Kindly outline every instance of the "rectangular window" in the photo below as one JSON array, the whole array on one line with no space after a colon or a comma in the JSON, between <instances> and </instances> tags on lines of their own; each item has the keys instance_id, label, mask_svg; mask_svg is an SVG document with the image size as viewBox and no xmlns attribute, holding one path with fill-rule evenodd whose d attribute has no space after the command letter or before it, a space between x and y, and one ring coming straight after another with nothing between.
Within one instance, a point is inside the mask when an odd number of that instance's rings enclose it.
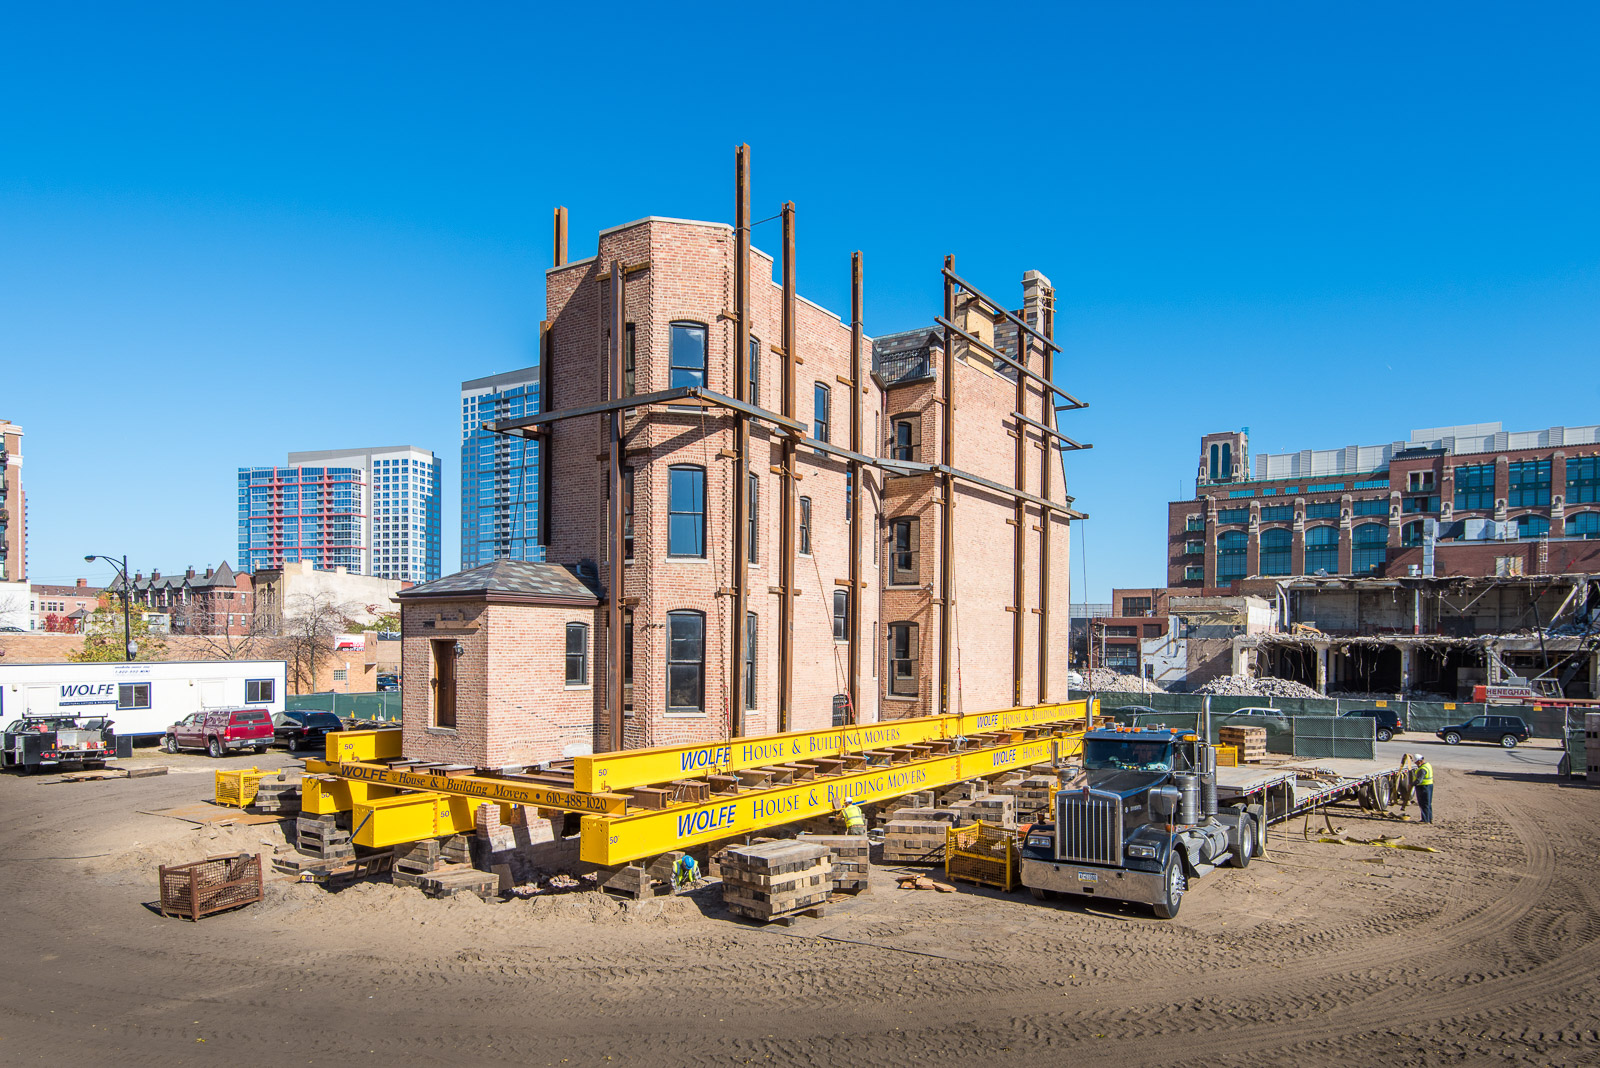
<instances>
[{"instance_id":1,"label":"rectangular window","mask_svg":"<svg viewBox=\"0 0 1600 1068\"><path fill-rule=\"evenodd\" d=\"M1185 542L1185 553L1188 555L1202 555L1204 552L1204 545L1203 541L1195 540Z\"/></svg>"},{"instance_id":2,"label":"rectangular window","mask_svg":"<svg viewBox=\"0 0 1600 1068\"><path fill-rule=\"evenodd\" d=\"M703 468L687 466L669 468L669 556L703 558L705 554L705 473Z\"/></svg>"},{"instance_id":3,"label":"rectangular window","mask_svg":"<svg viewBox=\"0 0 1600 1068\"><path fill-rule=\"evenodd\" d=\"M634 556L634 509L635 505L634 490L634 472L632 468L622 468L621 473L624 553L624 560L632 560Z\"/></svg>"},{"instance_id":4,"label":"rectangular window","mask_svg":"<svg viewBox=\"0 0 1600 1068\"><path fill-rule=\"evenodd\" d=\"M835 589L833 596L833 637L836 642L849 641L849 591L842 589Z\"/></svg>"},{"instance_id":5,"label":"rectangular window","mask_svg":"<svg viewBox=\"0 0 1600 1068\"><path fill-rule=\"evenodd\" d=\"M275 680L268 679L266 680L247 680L246 687L246 703L271 703L275 697Z\"/></svg>"},{"instance_id":6,"label":"rectangular window","mask_svg":"<svg viewBox=\"0 0 1600 1068\"><path fill-rule=\"evenodd\" d=\"M820 382L816 382L814 386L814 417L813 436L816 440L829 443L830 411L831 392L828 386Z\"/></svg>"},{"instance_id":7,"label":"rectangular window","mask_svg":"<svg viewBox=\"0 0 1600 1068\"><path fill-rule=\"evenodd\" d=\"M1353 501L1353 514L1357 516L1387 515L1389 511L1389 503L1387 498L1367 498Z\"/></svg>"},{"instance_id":8,"label":"rectangular window","mask_svg":"<svg viewBox=\"0 0 1600 1068\"><path fill-rule=\"evenodd\" d=\"M622 396L634 396L636 392L636 328L634 323L626 323L624 327L622 360L623 368Z\"/></svg>"},{"instance_id":9,"label":"rectangular window","mask_svg":"<svg viewBox=\"0 0 1600 1068\"><path fill-rule=\"evenodd\" d=\"M752 337L749 344L748 361L748 391L746 399L750 404L759 406L759 374L761 343L757 338Z\"/></svg>"},{"instance_id":10,"label":"rectangular window","mask_svg":"<svg viewBox=\"0 0 1600 1068\"><path fill-rule=\"evenodd\" d=\"M1495 469L1493 464L1459 466L1455 470L1455 508L1459 510L1485 510L1494 508Z\"/></svg>"},{"instance_id":11,"label":"rectangular window","mask_svg":"<svg viewBox=\"0 0 1600 1068\"><path fill-rule=\"evenodd\" d=\"M759 500L759 478L752 470L747 477L747 507L748 511L747 522L748 558L749 564L756 564L758 560Z\"/></svg>"},{"instance_id":12,"label":"rectangular window","mask_svg":"<svg viewBox=\"0 0 1600 1068\"><path fill-rule=\"evenodd\" d=\"M798 550L800 554L807 555L811 554L811 498L803 496L799 498L799 545Z\"/></svg>"},{"instance_id":13,"label":"rectangular window","mask_svg":"<svg viewBox=\"0 0 1600 1068\"><path fill-rule=\"evenodd\" d=\"M1440 508L1440 498L1436 496L1406 497L1403 504L1403 512L1409 514L1438 512Z\"/></svg>"},{"instance_id":14,"label":"rectangular window","mask_svg":"<svg viewBox=\"0 0 1600 1068\"><path fill-rule=\"evenodd\" d=\"M632 608L623 608L622 613L622 671L623 707L625 712L632 712L634 705L633 701L634 663L634 613Z\"/></svg>"},{"instance_id":15,"label":"rectangular window","mask_svg":"<svg viewBox=\"0 0 1600 1068\"><path fill-rule=\"evenodd\" d=\"M1306 505L1306 515L1307 519L1330 518L1339 518L1341 506L1338 502L1319 502Z\"/></svg>"},{"instance_id":16,"label":"rectangular window","mask_svg":"<svg viewBox=\"0 0 1600 1068\"><path fill-rule=\"evenodd\" d=\"M1566 463L1566 475L1567 481L1566 504L1593 503L1600 501L1600 457L1569 458Z\"/></svg>"},{"instance_id":17,"label":"rectangular window","mask_svg":"<svg viewBox=\"0 0 1600 1068\"><path fill-rule=\"evenodd\" d=\"M1307 486L1307 493L1338 492L1343 491L1345 487L1342 482L1335 482L1331 483L1315 484Z\"/></svg>"},{"instance_id":18,"label":"rectangular window","mask_svg":"<svg viewBox=\"0 0 1600 1068\"><path fill-rule=\"evenodd\" d=\"M1143 637L1147 639L1161 637L1163 633L1163 626L1160 624L1143 624L1142 629Z\"/></svg>"},{"instance_id":19,"label":"rectangular window","mask_svg":"<svg viewBox=\"0 0 1600 1068\"><path fill-rule=\"evenodd\" d=\"M344 668L338 668L333 670L332 677L334 682L340 682L347 681L348 677L348 670Z\"/></svg>"},{"instance_id":20,"label":"rectangular window","mask_svg":"<svg viewBox=\"0 0 1600 1068\"><path fill-rule=\"evenodd\" d=\"M1189 516L1186 520L1186 531L1191 533L1196 532L1203 532L1206 527L1205 519L1201 516Z\"/></svg>"},{"instance_id":21,"label":"rectangular window","mask_svg":"<svg viewBox=\"0 0 1600 1068\"><path fill-rule=\"evenodd\" d=\"M912 414L895 416L891 424L893 436L890 448L890 458L897 460L913 462L918 460L919 448L919 440L920 416Z\"/></svg>"},{"instance_id":22,"label":"rectangular window","mask_svg":"<svg viewBox=\"0 0 1600 1068\"><path fill-rule=\"evenodd\" d=\"M1412 471L1408 473L1408 482L1407 486L1408 492L1417 493L1424 493L1432 491L1435 486L1435 472L1430 471Z\"/></svg>"},{"instance_id":23,"label":"rectangular window","mask_svg":"<svg viewBox=\"0 0 1600 1068\"><path fill-rule=\"evenodd\" d=\"M919 678L918 665L919 653L917 624L906 622L897 622L888 625L889 693L894 696L917 697L919 692Z\"/></svg>"},{"instance_id":24,"label":"rectangular window","mask_svg":"<svg viewBox=\"0 0 1600 1068\"><path fill-rule=\"evenodd\" d=\"M1513 462L1508 465L1509 487L1507 503L1509 507L1548 507L1551 502L1551 481L1552 461L1545 460Z\"/></svg>"},{"instance_id":25,"label":"rectangular window","mask_svg":"<svg viewBox=\"0 0 1600 1068\"><path fill-rule=\"evenodd\" d=\"M1248 489L1229 491L1228 497L1232 498L1246 498L1254 496L1254 490Z\"/></svg>"},{"instance_id":26,"label":"rectangular window","mask_svg":"<svg viewBox=\"0 0 1600 1068\"><path fill-rule=\"evenodd\" d=\"M588 626L582 623L570 622L565 625L565 683L569 686L583 686L588 684Z\"/></svg>"},{"instance_id":27,"label":"rectangular window","mask_svg":"<svg viewBox=\"0 0 1600 1068\"><path fill-rule=\"evenodd\" d=\"M452 639L435 639L430 642L432 657L431 685L433 706L433 726L445 729L454 729L456 725L456 642Z\"/></svg>"},{"instance_id":28,"label":"rectangular window","mask_svg":"<svg viewBox=\"0 0 1600 1068\"><path fill-rule=\"evenodd\" d=\"M1204 570L1203 566L1197 565L1190 565L1185 567L1184 580L1187 582L1204 581Z\"/></svg>"},{"instance_id":29,"label":"rectangular window","mask_svg":"<svg viewBox=\"0 0 1600 1068\"><path fill-rule=\"evenodd\" d=\"M1219 524L1244 524L1248 522L1249 510L1242 509L1219 509L1217 520Z\"/></svg>"},{"instance_id":30,"label":"rectangular window","mask_svg":"<svg viewBox=\"0 0 1600 1068\"><path fill-rule=\"evenodd\" d=\"M134 683L132 684L118 684L117 710L150 709L150 683Z\"/></svg>"},{"instance_id":31,"label":"rectangular window","mask_svg":"<svg viewBox=\"0 0 1600 1068\"><path fill-rule=\"evenodd\" d=\"M1122 610L1121 614L1125 617L1146 616L1151 615L1152 603L1152 597L1123 597L1122 602Z\"/></svg>"},{"instance_id":32,"label":"rectangular window","mask_svg":"<svg viewBox=\"0 0 1600 1068\"><path fill-rule=\"evenodd\" d=\"M667 709L669 713L702 713L704 709L704 657L705 617L703 613L692 611L668 612Z\"/></svg>"},{"instance_id":33,"label":"rectangular window","mask_svg":"<svg viewBox=\"0 0 1600 1068\"><path fill-rule=\"evenodd\" d=\"M1104 626L1104 637L1111 638L1134 638L1139 636L1139 627L1134 625Z\"/></svg>"},{"instance_id":34,"label":"rectangular window","mask_svg":"<svg viewBox=\"0 0 1600 1068\"><path fill-rule=\"evenodd\" d=\"M898 518L891 522L891 585L917 585L920 581L919 555L920 551L919 520L915 518Z\"/></svg>"},{"instance_id":35,"label":"rectangular window","mask_svg":"<svg viewBox=\"0 0 1600 1068\"><path fill-rule=\"evenodd\" d=\"M707 345L707 331L703 324L684 322L671 323L670 368L670 388L705 386Z\"/></svg>"},{"instance_id":36,"label":"rectangular window","mask_svg":"<svg viewBox=\"0 0 1600 1068\"><path fill-rule=\"evenodd\" d=\"M755 613L747 613L743 670L744 671L743 694L744 707L748 710L756 710L756 669L757 617Z\"/></svg>"},{"instance_id":37,"label":"rectangular window","mask_svg":"<svg viewBox=\"0 0 1600 1068\"><path fill-rule=\"evenodd\" d=\"M1261 521L1266 522L1292 522L1294 518L1294 505L1278 505L1277 506L1263 507L1261 511Z\"/></svg>"}]
</instances>

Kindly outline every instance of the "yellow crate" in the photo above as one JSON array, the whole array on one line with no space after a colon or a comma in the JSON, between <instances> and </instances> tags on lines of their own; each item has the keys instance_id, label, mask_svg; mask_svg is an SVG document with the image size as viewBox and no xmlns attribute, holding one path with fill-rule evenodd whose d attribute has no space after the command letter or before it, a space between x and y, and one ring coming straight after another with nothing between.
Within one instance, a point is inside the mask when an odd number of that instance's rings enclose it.
<instances>
[{"instance_id":1,"label":"yellow crate","mask_svg":"<svg viewBox=\"0 0 1600 1068\"><path fill-rule=\"evenodd\" d=\"M1229 745L1218 745L1216 749L1218 766L1224 766L1235 767L1240 765L1240 751L1237 746Z\"/></svg>"},{"instance_id":2,"label":"yellow crate","mask_svg":"<svg viewBox=\"0 0 1600 1068\"><path fill-rule=\"evenodd\" d=\"M1015 829L979 820L969 825L948 827L946 833L945 868L947 877L995 887L1009 893L1018 883L1018 848Z\"/></svg>"},{"instance_id":3,"label":"yellow crate","mask_svg":"<svg viewBox=\"0 0 1600 1068\"><path fill-rule=\"evenodd\" d=\"M250 804L258 793L260 781L264 778L279 774L277 770L263 770L254 767L247 769L216 770L215 803L223 805L228 805L242 808Z\"/></svg>"}]
</instances>

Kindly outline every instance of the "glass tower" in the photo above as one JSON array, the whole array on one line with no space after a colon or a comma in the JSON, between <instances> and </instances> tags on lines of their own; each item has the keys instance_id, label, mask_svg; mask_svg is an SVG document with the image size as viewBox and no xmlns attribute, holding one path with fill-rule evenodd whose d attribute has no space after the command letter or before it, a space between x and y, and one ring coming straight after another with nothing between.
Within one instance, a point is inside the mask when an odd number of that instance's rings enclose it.
<instances>
[{"instance_id":1,"label":"glass tower","mask_svg":"<svg viewBox=\"0 0 1600 1068\"><path fill-rule=\"evenodd\" d=\"M462 452L462 479L461 566L463 570L501 558L542 561L545 553L539 538L539 443L484 431L481 423L536 414L540 410L538 368L532 367L461 383Z\"/></svg>"},{"instance_id":2,"label":"glass tower","mask_svg":"<svg viewBox=\"0 0 1600 1068\"><path fill-rule=\"evenodd\" d=\"M421 583L441 576L441 463L430 451L409 447L291 453L285 466L238 469L238 538L241 569L251 571L309 560L318 569L346 568L347 572Z\"/></svg>"}]
</instances>

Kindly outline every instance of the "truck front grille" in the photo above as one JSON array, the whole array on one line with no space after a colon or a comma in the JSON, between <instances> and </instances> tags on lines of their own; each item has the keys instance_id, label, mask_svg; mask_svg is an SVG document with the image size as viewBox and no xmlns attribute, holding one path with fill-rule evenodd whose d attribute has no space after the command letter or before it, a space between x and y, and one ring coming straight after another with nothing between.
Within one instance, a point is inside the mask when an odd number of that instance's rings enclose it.
<instances>
[{"instance_id":1,"label":"truck front grille","mask_svg":"<svg viewBox=\"0 0 1600 1068\"><path fill-rule=\"evenodd\" d=\"M1057 817L1060 839L1059 860L1121 866L1123 833L1121 800L1117 795L1095 791L1062 791L1057 798Z\"/></svg>"}]
</instances>

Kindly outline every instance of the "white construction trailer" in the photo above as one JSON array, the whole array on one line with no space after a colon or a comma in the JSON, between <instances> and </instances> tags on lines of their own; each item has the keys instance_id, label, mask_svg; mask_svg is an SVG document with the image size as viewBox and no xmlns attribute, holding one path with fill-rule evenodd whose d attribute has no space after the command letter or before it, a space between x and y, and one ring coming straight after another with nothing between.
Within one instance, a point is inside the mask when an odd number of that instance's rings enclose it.
<instances>
[{"instance_id":1,"label":"white construction trailer","mask_svg":"<svg viewBox=\"0 0 1600 1068\"><path fill-rule=\"evenodd\" d=\"M159 739L170 725L192 713L211 708L260 707L275 715L285 710L286 662L279 660L258 661L196 661L107 662L0 665L0 729L21 716L60 715L108 716L117 735Z\"/></svg>"}]
</instances>

